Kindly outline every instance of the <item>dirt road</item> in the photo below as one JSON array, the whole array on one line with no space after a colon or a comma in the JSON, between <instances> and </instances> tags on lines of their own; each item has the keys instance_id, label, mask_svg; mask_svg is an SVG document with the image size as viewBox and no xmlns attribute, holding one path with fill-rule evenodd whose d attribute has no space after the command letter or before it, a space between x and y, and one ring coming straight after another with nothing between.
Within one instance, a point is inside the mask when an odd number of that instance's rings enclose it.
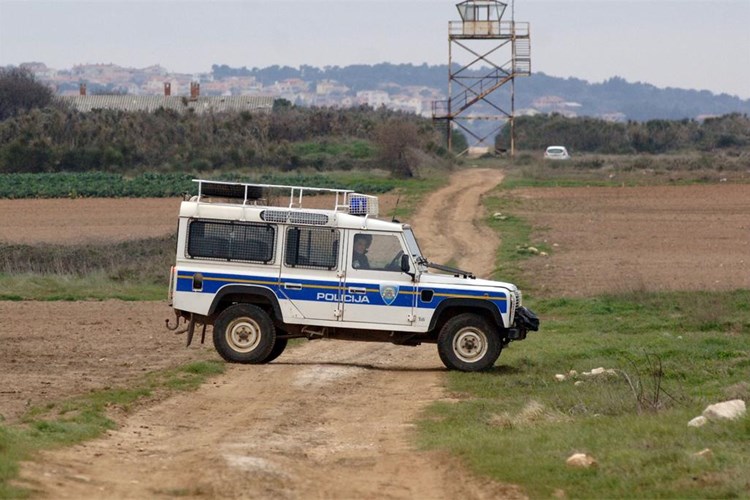
<instances>
[{"instance_id":1,"label":"dirt road","mask_svg":"<svg viewBox=\"0 0 750 500\"><path fill-rule=\"evenodd\" d=\"M522 497L519 489L473 478L454 459L432 452L415 451L413 422L429 402L449 397L443 387L444 369L433 345L410 348L379 344L315 341L287 351L274 363L261 366L230 366L227 373L192 393L180 395L135 413L103 438L67 449L45 453L38 462L23 464L21 481L40 495L55 498L156 498L161 497L246 498L487 498ZM483 216L479 197L502 179L498 171L474 170L454 174L450 186L428 198L414 220L425 253L433 262L454 262L482 275L490 273L495 240L474 230L475 220ZM177 340L173 348L182 349Z\"/></svg>"},{"instance_id":2,"label":"dirt road","mask_svg":"<svg viewBox=\"0 0 750 500\"><path fill-rule=\"evenodd\" d=\"M423 203L420 210L411 221L423 251L431 261L441 264L451 263L464 270L473 272L480 277L488 277L493 269L496 249L499 244L498 235L480 222L486 213L481 205L482 196L501 182L503 177L502 172L488 169L474 169L462 171L454 175L450 184L432 195Z\"/></svg>"}]
</instances>

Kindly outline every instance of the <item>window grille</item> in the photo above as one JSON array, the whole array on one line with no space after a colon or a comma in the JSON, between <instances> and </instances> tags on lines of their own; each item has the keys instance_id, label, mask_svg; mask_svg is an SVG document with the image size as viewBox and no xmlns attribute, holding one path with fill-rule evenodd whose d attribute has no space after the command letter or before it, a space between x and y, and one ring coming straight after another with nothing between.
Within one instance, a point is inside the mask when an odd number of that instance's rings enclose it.
<instances>
[{"instance_id":1,"label":"window grille","mask_svg":"<svg viewBox=\"0 0 750 500\"><path fill-rule=\"evenodd\" d=\"M335 269L338 263L339 241L339 230L327 229L292 227L287 230L285 257L285 264L290 267Z\"/></svg>"},{"instance_id":2,"label":"window grille","mask_svg":"<svg viewBox=\"0 0 750 500\"><path fill-rule=\"evenodd\" d=\"M188 256L192 258L214 259L219 260L257 262L267 263L274 260L275 250L275 227L267 224L201 220L195 220L190 223L188 238Z\"/></svg>"},{"instance_id":3,"label":"window grille","mask_svg":"<svg viewBox=\"0 0 750 500\"><path fill-rule=\"evenodd\" d=\"M263 210L260 215L261 219L268 222L286 223L287 222L294 224L319 225L327 225L329 221L328 215L320 213L287 211L281 210Z\"/></svg>"}]
</instances>

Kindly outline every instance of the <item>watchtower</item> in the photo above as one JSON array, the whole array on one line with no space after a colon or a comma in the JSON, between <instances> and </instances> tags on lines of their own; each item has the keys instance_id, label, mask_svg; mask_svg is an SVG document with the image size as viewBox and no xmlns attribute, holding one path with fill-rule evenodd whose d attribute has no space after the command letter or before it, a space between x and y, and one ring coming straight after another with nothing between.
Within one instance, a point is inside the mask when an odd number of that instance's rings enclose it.
<instances>
[{"instance_id":1,"label":"watchtower","mask_svg":"<svg viewBox=\"0 0 750 500\"><path fill-rule=\"evenodd\" d=\"M432 116L435 122L445 122L448 149L452 150L451 130L456 126L468 134L469 146L481 146L491 139L494 148L494 138L506 122L510 122L511 132L510 151L513 156L515 152L514 116L515 112L515 77L531 75L530 38L530 23L514 21L514 0L511 4L510 20L503 20L508 4L494 0L466 0L456 5L462 21L449 21L449 67L448 100L433 102Z\"/></svg>"}]
</instances>

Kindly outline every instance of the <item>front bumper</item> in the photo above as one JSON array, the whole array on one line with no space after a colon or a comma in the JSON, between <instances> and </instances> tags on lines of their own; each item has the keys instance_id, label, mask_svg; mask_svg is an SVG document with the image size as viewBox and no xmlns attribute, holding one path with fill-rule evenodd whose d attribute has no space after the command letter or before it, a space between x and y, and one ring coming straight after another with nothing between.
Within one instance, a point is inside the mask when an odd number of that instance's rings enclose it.
<instances>
[{"instance_id":1,"label":"front bumper","mask_svg":"<svg viewBox=\"0 0 750 500\"><path fill-rule=\"evenodd\" d=\"M508 341L515 341L525 339L528 331L538 331L540 322L538 316L532 311L524 307L520 307L516 309L514 323L507 333L507 337Z\"/></svg>"}]
</instances>

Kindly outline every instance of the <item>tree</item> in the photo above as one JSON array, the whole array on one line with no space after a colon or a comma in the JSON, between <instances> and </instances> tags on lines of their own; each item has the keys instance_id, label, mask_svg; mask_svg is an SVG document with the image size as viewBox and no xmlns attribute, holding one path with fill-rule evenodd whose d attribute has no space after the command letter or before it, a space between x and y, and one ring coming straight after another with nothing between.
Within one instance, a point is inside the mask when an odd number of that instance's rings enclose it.
<instances>
[{"instance_id":1,"label":"tree","mask_svg":"<svg viewBox=\"0 0 750 500\"><path fill-rule=\"evenodd\" d=\"M378 148L380 159L395 175L405 178L413 177L415 164L408 151L421 147L417 124L402 119L392 118L377 125L374 132L374 141Z\"/></svg>"},{"instance_id":2,"label":"tree","mask_svg":"<svg viewBox=\"0 0 750 500\"><path fill-rule=\"evenodd\" d=\"M42 83L37 82L32 72L28 68L7 67L0 69L0 121L4 120L35 108L41 108L50 104L53 98L53 91Z\"/></svg>"}]
</instances>

